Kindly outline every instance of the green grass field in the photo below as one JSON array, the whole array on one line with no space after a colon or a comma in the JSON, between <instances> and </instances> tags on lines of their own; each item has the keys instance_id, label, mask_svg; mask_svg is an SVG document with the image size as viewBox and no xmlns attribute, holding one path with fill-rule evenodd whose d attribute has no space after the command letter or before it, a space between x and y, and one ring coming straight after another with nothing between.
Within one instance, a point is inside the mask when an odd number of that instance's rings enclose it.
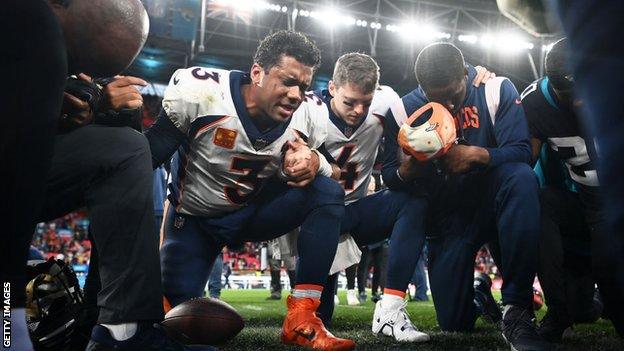
<instances>
[{"instance_id":1,"label":"green grass field","mask_svg":"<svg viewBox=\"0 0 624 351\"><path fill-rule=\"evenodd\" d=\"M437 324L432 302L409 302L408 311L413 322L421 329L432 335L432 340L424 344L400 343L386 337L377 337L371 333L370 324L374 308L374 304L368 300L363 306L346 306L346 291L340 291L341 304L337 306L334 315L334 326L331 331L337 336L354 339L357 343L357 350L509 350L496 326L478 320L476 331L470 334L447 333L441 332ZM232 305L244 317L246 325L242 332L232 341L219 347L220 350L296 350L301 348L283 346L279 340L282 321L286 311L285 303L286 291L281 301L265 300L270 293L266 290L223 290L221 299ZM624 350L624 342L618 338L610 323L604 320L600 320L595 324L575 326L573 335L565 339L563 344L557 348L561 350ZM538 312L538 318L542 317L544 310Z\"/></svg>"}]
</instances>

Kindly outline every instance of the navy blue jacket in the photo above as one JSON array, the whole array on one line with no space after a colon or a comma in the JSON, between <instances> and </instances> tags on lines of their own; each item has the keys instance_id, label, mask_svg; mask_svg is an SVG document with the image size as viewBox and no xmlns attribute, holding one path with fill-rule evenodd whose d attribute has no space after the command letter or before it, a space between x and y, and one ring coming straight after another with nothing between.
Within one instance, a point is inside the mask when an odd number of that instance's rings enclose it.
<instances>
[{"instance_id":1,"label":"navy blue jacket","mask_svg":"<svg viewBox=\"0 0 624 351\"><path fill-rule=\"evenodd\" d=\"M465 99L459 112L455 117L459 125L458 136L462 136L468 144L486 148L490 155L490 168L506 162L520 162L531 163L531 150L529 134L527 123L519 95L515 87L507 78L497 77L478 87L471 85L476 73L474 67L469 67L469 72L466 82L467 87ZM385 183L390 189L399 190L407 190L412 188L412 183L403 182L398 176L397 171L400 164L399 155L400 149L396 139L401 124L413 113L428 102L421 86L402 97L402 105L392 107L386 116L384 133L385 143L384 160L382 175ZM415 179L415 183L423 183L423 178Z\"/></svg>"}]
</instances>

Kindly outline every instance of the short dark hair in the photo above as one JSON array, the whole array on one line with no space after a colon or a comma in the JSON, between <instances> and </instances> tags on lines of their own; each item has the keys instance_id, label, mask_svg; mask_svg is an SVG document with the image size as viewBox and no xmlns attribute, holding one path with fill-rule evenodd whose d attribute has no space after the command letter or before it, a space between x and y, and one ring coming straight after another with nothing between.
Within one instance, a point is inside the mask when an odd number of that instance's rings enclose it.
<instances>
[{"instance_id":1,"label":"short dark hair","mask_svg":"<svg viewBox=\"0 0 624 351\"><path fill-rule=\"evenodd\" d=\"M364 92L368 93L372 92L378 87L379 77L379 67L373 58L368 55L354 52L342 55L337 61L334 68L332 79L337 87L341 87L349 83L361 88Z\"/></svg>"},{"instance_id":2,"label":"short dark hair","mask_svg":"<svg viewBox=\"0 0 624 351\"><path fill-rule=\"evenodd\" d=\"M545 60L545 71L553 88L557 90L568 90L573 88L573 81L572 74L567 65L567 38L563 38L554 43L552 47L547 54Z\"/></svg>"},{"instance_id":3,"label":"short dark hair","mask_svg":"<svg viewBox=\"0 0 624 351\"><path fill-rule=\"evenodd\" d=\"M283 55L292 57L304 65L312 67L314 71L320 66L321 58L320 51L313 41L312 41L303 34L299 32L287 30L280 30L264 38L258 46L254 55L254 62L261 66L267 72L280 61Z\"/></svg>"},{"instance_id":4,"label":"short dark hair","mask_svg":"<svg viewBox=\"0 0 624 351\"><path fill-rule=\"evenodd\" d=\"M415 72L418 83L425 89L445 87L459 79L465 77L465 64L463 55L457 47L449 43L440 42L431 44L422 49L417 58L415 65Z\"/></svg>"}]
</instances>

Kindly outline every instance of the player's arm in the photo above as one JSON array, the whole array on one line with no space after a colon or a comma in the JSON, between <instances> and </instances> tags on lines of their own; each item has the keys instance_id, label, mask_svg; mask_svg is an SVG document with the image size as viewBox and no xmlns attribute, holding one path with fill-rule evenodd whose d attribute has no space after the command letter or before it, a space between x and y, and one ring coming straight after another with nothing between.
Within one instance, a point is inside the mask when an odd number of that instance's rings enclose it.
<instances>
[{"instance_id":1,"label":"player's arm","mask_svg":"<svg viewBox=\"0 0 624 351\"><path fill-rule=\"evenodd\" d=\"M537 82L535 82L527 87L521 95L522 103L531 139L530 139L532 155L532 165L535 166L540 156L543 140L546 139L540 130L540 123L543 123L544 116L539 112L544 109L539 107L535 94L537 94Z\"/></svg>"},{"instance_id":2,"label":"player's arm","mask_svg":"<svg viewBox=\"0 0 624 351\"><path fill-rule=\"evenodd\" d=\"M172 157L172 156L178 148L187 137L187 135L179 130L174 124L163 108L156 120L152 125L145 133L151 148L153 169L157 168Z\"/></svg>"},{"instance_id":3,"label":"player's arm","mask_svg":"<svg viewBox=\"0 0 624 351\"><path fill-rule=\"evenodd\" d=\"M333 157L326 148L324 143L316 149L323 157L327 162L327 163L331 168L331 175L330 177L336 180L338 180L340 176L341 170L337 163ZM319 169L320 173L321 169ZM321 162L322 164L322 159Z\"/></svg>"},{"instance_id":4,"label":"player's arm","mask_svg":"<svg viewBox=\"0 0 624 351\"><path fill-rule=\"evenodd\" d=\"M190 127L192 117L196 117L199 103L190 99L197 94L191 94L194 90L200 88L187 70L179 70L174 73L165 92L162 104L163 107L156 121L145 134L149 142L152 155L153 168L155 169L171 158L180 145L186 140Z\"/></svg>"},{"instance_id":5,"label":"player's arm","mask_svg":"<svg viewBox=\"0 0 624 351\"><path fill-rule=\"evenodd\" d=\"M535 166L540 156L543 142L544 139L540 132L536 122L535 121L536 119L541 118L540 114L531 107L532 101L523 100L523 105L530 135L531 153L532 154L531 165Z\"/></svg>"},{"instance_id":6,"label":"player's arm","mask_svg":"<svg viewBox=\"0 0 624 351\"><path fill-rule=\"evenodd\" d=\"M312 95L313 103L304 102L295 113L289 126L298 132L300 138L305 141L306 145L315 156L318 160L319 165L317 170L317 174L332 178L336 172L335 167L336 162L331 155L326 149L324 145L327 135L327 109L325 109L318 98ZM292 167L298 160L292 158L291 153L288 149L284 164L288 167ZM284 173L287 174L287 168L282 168Z\"/></svg>"},{"instance_id":7,"label":"player's arm","mask_svg":"<svg viewBox=\"0 0 624 351\"><path fill-rule=\"evenodd\" d=\"M451 147L447 153L443 156L442 160L445 170L451 173L464 173L475 167L482 167L490 164L490 156L488 150L482 147L458 144ZM471 81L473 86L477 87L496 77L495 73L490 72L485 68L481 66L474 66L468 65L468 79Z\"/></svg>"},{"instance_id":8,"label":"player's arm","mask_svg":"<svg viewBox=\"0 0 624 351\"><path fill-rule=\"evenodd\" d=\"M397 123L392 110L389 110L385 117L384 128L384 148L382 174L383 179L385 184L392 190L407 191L412 188L413 182L424 170L424 164L409 156L402 161L399 158L400 148L397 141L399 126Z\"/></svg>"},{"instance_id":9,"label":"player's arm","mask_svg":"<svg viewBox=\"0 0 624 351\"><path fill-rule=\"evenodd\" d=\"M500 88L500 97L498 109L494 117L494 135L498 146L486 148L489 154L488 166L496 166L508 162L522 162L530 164L532 157L532 151L528 127L524 110L521 104L520 97L516 89L508 79L503 79Z\"/></svg>"},{"instance_id":10,"label":"player's arm","mask_svg":"<svg viewBox=\"0 0 624 351\"><path fill-rule=\"evenodd\" d=\"M409 190L412 186L413 181L421 171L422 165L415 159L410 156L405 156L402 161L399 155L401 152L397 140L400 124L407 119L407 114L402 100L394 90L388 88L383 90L385 103L382 104L383 110L376 111L378 115L383 116L384 120L384 151L381 157L382 161L382 177L386 185L393 190ZM376 93L376 100L380 97L379 93Z\"/></svg>"}]
</instances>

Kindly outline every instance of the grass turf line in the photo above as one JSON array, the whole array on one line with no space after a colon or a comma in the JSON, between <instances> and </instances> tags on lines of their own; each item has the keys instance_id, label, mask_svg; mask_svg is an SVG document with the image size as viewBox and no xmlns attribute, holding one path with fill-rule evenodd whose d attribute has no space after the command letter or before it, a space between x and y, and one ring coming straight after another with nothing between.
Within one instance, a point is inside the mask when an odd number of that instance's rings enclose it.
<instances>
[{"instance_id":1,"label":"grass turf line","mask_svg":"<svg viewBox=\"0 0 624 351\"><path fill-rule=\"evenodd\" d=\"M410 317L419 329L432 335L432 340L423 344L399 343L390 338L374 336L370 329L374 305L369 299L363 306L346 306L346 291L342 290L338 292L342 303L336 307L334 314L334 326L331 330L336 336L353 339L357 344L357 350L503 350L509 350L503 339L497 326L478 320L475 332L467 334L441 332L436 322L433 302L410 302L407 307ZM285 290L281 301L265 300L269 295L268 290L222 290L222 300L230 304L243 316L246 326L238 336L226 344L218 346L220 350L301 350L302 348L282 345L279 339L283 318L286 312L285 299L289 292ZM557 349L564 350L624 350L624 341L618 337L609 321L601 320L595 323L575 326L572 336L566 339ZM537 314L539 319L546 312L542 309ZM500 299L500 293L495 294L496 299Z\"/></svg>"}]
</instances>

